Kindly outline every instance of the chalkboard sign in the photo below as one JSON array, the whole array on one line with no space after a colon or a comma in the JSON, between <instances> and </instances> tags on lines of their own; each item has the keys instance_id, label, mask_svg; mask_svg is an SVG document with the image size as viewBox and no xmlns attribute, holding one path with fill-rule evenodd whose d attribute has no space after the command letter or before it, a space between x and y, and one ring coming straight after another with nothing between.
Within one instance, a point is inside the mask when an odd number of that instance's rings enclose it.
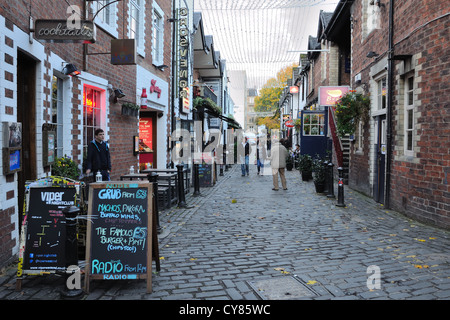
<instances>
[{"instance_id":1,"label":"chalkboard sign","mask_svg":"<svg viewBox=\"0 0 450 320\"><path fill-rule=\"evenodd\" d=\"M74 206L76 197L76 189L72 187L31 187L29 190L29 196L28 211L25 219L25 246L22 255L23 270L32 271L27 273L35 273L61 270L65 270L65 254L66 222L65 217L62 211L66 206Z\"/></svg>"},{"instance_id":2,"label":"chalkboard sign","mask_svg":"<svg viewBox=\"0 0 450 320\"><path fill-rule=\"evenodd\" d=\"M152 245L152 213L153 187L149 182L128 183L111 181L107 183L96 183L90 184L89 196L88 221L86 255L87 262L86 266L85 289L89 293L89 279L114 280L147 279L147 292L151 293Z\"/></svg>"},{"instance_id":3,"label":"chalkboard sign","mask_svg":"<svg viewBox=\"0 0 450 320\"><path fill-rule=\"evenodd\" d=\"M211 187L212 185L212 165L210 164L206 164L203 160L202 164L199 164L198 175L199 173L199 183L200 187Z\"/></svg>"}]
</instances>

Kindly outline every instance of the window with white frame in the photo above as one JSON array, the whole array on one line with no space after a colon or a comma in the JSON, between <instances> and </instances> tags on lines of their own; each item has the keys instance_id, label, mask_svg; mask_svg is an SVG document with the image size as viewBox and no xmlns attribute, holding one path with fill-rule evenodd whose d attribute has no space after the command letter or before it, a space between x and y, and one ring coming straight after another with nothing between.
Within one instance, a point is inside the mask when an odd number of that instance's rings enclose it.
<instances>
[{"instance_id":1,"label":"window with white frame","mask_svg":"<svg viewBox=\"0 0 450 320\"><path fill-rule=\"evenodd\" d=\"M129 39L136 39L136 47L138 52L141 56L145 56L145 42L144 31L145 25L144 21L145 17L145 0L130 0L130 19L129 24L130 28L129 33Z\"/></svg>"},{"instance_id":2,"label":"window with white frame","mask_svg":"<svg viewBox=\"0 0 450 320\"><path fill-rule=\"evenodd\" d=\"M157 3L153 0L153 12L152 16L153 20L152 28L153 26L152 39L152 57L154 65L163 65L164 49L164 13Z\"/></svg>"},{"instance_id":3,"label":"window with white frame","mask_svg":"<svg viewBox=\"0 0 450 320\"><path fill-rule=\"evenodd\" d=\"M328 55L326 52L322 52L321 55L321 79L323 80L327 78L327 61ZM328 45L324 45L326 46L322 46L323 49L328 49Z\"/></svg>"},{"instance_id":4,"label":"window with white frame","mask_svg":"<svg viewBox=\"0 0 450 320\"><path fill-rule=\"evenodd\" d=\"M413 150L414 128L414 77L415 76L411 75L406 77L405 82L405 113L404 117L405 139L404 138L405 144L405 155L413 155Z\"/></svg>"},{"instance_id":5,"label":"window with white frame","mask_svg":"<svg viewBox=\"0 0 450 320\"><path fill-rule=\"evenodd\" d=\"M355 145L355 151L358 152L362 152L363 150L363 125L364 125L362 121L359 121L358 127L355 133L355 141L354 139Z\"/></svg>"},{"instance_id":6,"label":"window with white frame","mask_svg":"<svg viewBox=\"0 0 450 320\"><path fill-rule=\"evenodd\" d=\"M363 38L370 34L373 30L381 28L380 23L381 16L380 7L376 5L374 0L363 0L363 17L364 17L362 26L363 30Z\"/></svg>"},{"instance_id":7,"label":"window with white frame","mask_svg":"<svg viewBox=\"0 0 450 320\"><path fill-rule=\"evenodd\" d=\"M55 142L55 149L56 157L60 157L64 156L63 151L63 140L64 136L63 127L63 116L64 112L63 107L63 79L60 78L54 75L52 78L52 85L51 108L51 123L55 126L57 134L57 138Z\"/></svg>"},{"instance_id":8,"label":"window with white frame","mask_svg":"<svg viewBox=\"0 0 450 320\"><path fill-rule=\"evenodd\" d=\"M378 80L377 79L377 83L376 88L377 88L376 97L377 109L380 110L385 110L387 105L387 80L386 76L384 76Z\"/></svg>"},{"instance_id":9,"label":"window with white frame","mask_svg":"<svg viewBox=\"0 0 450 320\"><path fill-rule=\"evenodd\" d=\"M93 14L96 15L95 23L104 30L113 36L117 38L118 37L117 24L117 3L112 0L99 0L91 3Z\"/></svg>"}]
</instances>

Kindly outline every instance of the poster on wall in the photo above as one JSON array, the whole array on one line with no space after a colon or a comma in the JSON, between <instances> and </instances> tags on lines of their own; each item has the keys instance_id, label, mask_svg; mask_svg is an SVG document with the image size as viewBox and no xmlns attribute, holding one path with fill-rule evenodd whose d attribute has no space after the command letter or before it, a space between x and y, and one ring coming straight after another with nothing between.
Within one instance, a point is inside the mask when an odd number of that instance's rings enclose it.
<instances>
[{"instance_id":1,"label":"poster on wall","mask_svg":"<svg viewBox=\"0 0 450 320\"><path fill-rule=\"evenodd\" d=\"M139 147L140 152L153 152L153 119L151 118L142 117L139 121L139 142L140 146Z\"/></svg>"},{"instance_id":2,"label":"poster on wall","mask_svg":"<svg viewBox=\"0 0 450 320\"><path fill-rule=\"evenodd\" d=\"M22 125L21 123L11 122L3 122L3 147L10 148L20 148L22 145Z\"/></svg>"}]
</instances>

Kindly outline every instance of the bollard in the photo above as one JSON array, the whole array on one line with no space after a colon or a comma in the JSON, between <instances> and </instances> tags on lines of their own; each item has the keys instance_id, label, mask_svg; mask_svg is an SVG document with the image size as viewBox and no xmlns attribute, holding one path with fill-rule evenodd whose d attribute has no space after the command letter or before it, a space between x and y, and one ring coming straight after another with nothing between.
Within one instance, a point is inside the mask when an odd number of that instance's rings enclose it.
<instances>
[{"instance_id":1,"label":"bollard","mask_svg":"<svg viewBox=\"0 0 450 320\"><path fill-rule=\"evenodd\" d=\"M333 169L334 165L331 161L328 165L328 176L329 174L328 183L328 191L327 198L335 198L334 190L334 186Z\"/></svg>"},{"instance_id":2,"label":"bollard","mask_svg":"<svg viewBox=\"0 0 450 320\"><path fill-rule=\"evenodd\" d=\"M194 179L194 191L193 196L199 196L200 194L200 190L199 173L199 165L200 164L196 163L194 165L194 171L193 169L194 176L193 181Z\"/></svg>"},{"instance_id":3,"label":"bollard","mask_svg":"<svg viewBox=\"0 0 450 320\"><path fill-rule=\"evenodd\" d=\"M184 167L182 164L178 164L177 166L176 164L177 169L178 179L178 208L186 208L187 206L185 201L184 184L183 171Z\"/></svg>"},{"instance_id":4,"label":"bollard","mask_svg":"<svg viewBox=\"0 0 450 320\"><path fill-rule=\"evenodd\" d=\"M220 167L220 171L219 176L224 176L224 171L223 166L225 165L221 164Z\"/></svg>"},{"instance_id":5,"label":"bollard","mask_svg":"<svg viewBox=\"0 0 450 320\"><path fill-rule=\"evenodd\" d=\"M323 194L326 195L328 195L329 191L329 175L328 164L328 160L324 160L326 161L323 161L324 171L325 175L324 188Z\"/></svg>"},{"instance_id":6,"label":"bollard","mask_svg":"<svg viewBox=\"0 0 450 320\"><path fill-rule=\"evenodd\" d=\"M340 167L338 169L339 174L338 189L338 200L336 206L340 207L344 207L346 206L344 202L344 192L343 173L343 169L344 168Z\"/></svg>"},{"instance_id":7,"label":"bollard","mask_svg":"<svg viewBox=\"0 0 450 320\"><path fill-rule=\"evenodd\" d=\"M158 192L158 174L152 172L147 175L149 182L153 184L153 195L155 212L156 220L156 225L157 233L159 234L163 231L160 225L159 216L159 211Z\"/></svg>"},{"instance_id":8,"label":"bollard","mask_svg":"<svg viewBox=\"0 0 450 320\"><path fill-rule=\"evenodd\" d=\"M66 230L65 253L65 264L66 268L65 279L65 287L61 294L63 298L68 299L79 297L83 292L81 287L77 288L75 287L73 288L68 286L69 279L76 270L80 276L78 264L78 253L77 230L77 216L80 212L80 208L73 206L66 206L62 211L65 216L66 220ZM80 278L78 282L81 283ZM73 267L77 267L74 270Z\"/></svg>"}]
</instances>

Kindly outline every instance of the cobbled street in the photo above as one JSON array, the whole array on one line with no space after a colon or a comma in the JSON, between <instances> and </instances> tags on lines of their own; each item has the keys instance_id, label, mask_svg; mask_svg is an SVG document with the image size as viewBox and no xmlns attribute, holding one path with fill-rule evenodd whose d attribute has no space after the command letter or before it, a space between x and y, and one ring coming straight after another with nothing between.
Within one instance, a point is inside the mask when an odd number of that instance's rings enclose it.
<instances>
[{"instance_id":1,"label":"cobbled street","mask_svg":"<svg viewBox=\"0 0 450 320\"><path fill-rule=\"evenodd\" d=\"M147 295L145 281L92 281L90 294L81 298L88 300L186 300L324 299L420 299L441 300L450 298L450 233L411 220L376 203L371 199L345 187L345 208L336 207L336 200L315 193L313 181L303 182L298 171L287 172L288 190L272 191L272 175L257 176L255 166L250 167L250 176L241 177L240 165L235 165L211 188L202 188L200 197L192 197L192 191L186 198L188 209L171 208L159 213L163 233L159 236L161 271L153 274L153 293ZM64 285L62 276L53 275L25 278L21 291L15 291L15 266L11 266L0 275L0 299L57 300ZM368 278L377 276L379 270L380 288L368 286Z\"/></svg>"}]
</instances>

